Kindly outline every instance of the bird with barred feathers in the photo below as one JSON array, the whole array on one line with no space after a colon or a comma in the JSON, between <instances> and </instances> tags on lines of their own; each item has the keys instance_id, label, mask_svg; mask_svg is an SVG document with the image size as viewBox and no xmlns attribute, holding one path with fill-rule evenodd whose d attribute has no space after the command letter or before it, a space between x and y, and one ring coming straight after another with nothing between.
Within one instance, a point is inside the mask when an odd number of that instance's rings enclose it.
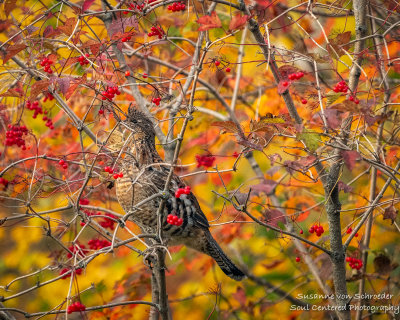
<instances>
[{"instance_id":1,"label":"bird with barred feathers","mask_svg":"<svg viewBox=\"0 0 400 320\"><path fill-rule=\"evenodd\" d=\"M129 107L127 119L121 123L125 132L122 136L121 143L125 156L121 161L123 177L116 180L116 194L119 202L126 213L132 212L129 219L138 225L144 233L157 234L157 212L162 200L158 197L143 204L136 210L132 210L138 203L164 190L166 180L170 171L170 167L164 164L155 147L155 132L152 122L141 112ZM196 198L177 175L173 173L161 221L163 242L168 246L184 245L211 256L226 275L236 280L240 280L245 276L225 254L210 233L208 220L202 211ZM171 222L171 215L179 217L179 223ZM179 192L179 197L174 195L178 189L184 189L183 194Z\"/></svg>"}]
</instances>

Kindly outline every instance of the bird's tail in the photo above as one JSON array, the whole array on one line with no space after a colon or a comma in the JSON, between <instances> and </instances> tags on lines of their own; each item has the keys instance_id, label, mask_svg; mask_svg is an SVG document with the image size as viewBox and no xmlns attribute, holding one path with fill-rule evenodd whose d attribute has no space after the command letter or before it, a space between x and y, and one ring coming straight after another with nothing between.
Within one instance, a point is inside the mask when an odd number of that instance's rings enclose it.
<instances>
[{"instance_id":1,"label":"bird's tail","mask_svg":"<svg viewBox=\"0 0 400 320\"><path fill-rule=\"evenodd\" d=\"M206 235L207 243L204 249L204 253L212 257L217 263L221 269L226 275L235 280L238 281L242 280L245 276L245 274L229 259L215 240L212 236L210 232L206 231Z\"/></svg>"}]
</instances>

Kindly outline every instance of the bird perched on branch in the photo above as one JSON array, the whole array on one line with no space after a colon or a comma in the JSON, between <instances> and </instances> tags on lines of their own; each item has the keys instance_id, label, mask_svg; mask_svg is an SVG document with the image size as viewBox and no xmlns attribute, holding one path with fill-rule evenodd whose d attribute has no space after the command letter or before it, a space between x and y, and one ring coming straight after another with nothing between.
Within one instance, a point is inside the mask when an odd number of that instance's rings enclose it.
<instances>
[{"instance_id":1,"label":"bird perched on branch","mask_svg":"<svg viewBox=\"0 0 400 320\"><path fill-rule=\"evenodd\" d=\"M126 121L122 122L124 132L121 141L121 147L125 156L122 160L122 166L123 178L116 179L116 192L118 200L125 212L131 214L129 219L136 223L145 233L158 234L157 226L158 222L157 212L162 199L158 197L144 203L139 208L133 209L138 203L164 190L165 184L171 167L164 164L155 147L155 132L152 122L140 111L130 108ZM245 276L225 254L210 233L208 220L202 211L196 198L190 190L177 175L173 174L166 197L165 205L160 219L162 230L162 241L169 246L182 244L211 256L217 263L225 274L235 280L240 280Z\"/></svg>"}]
</instances>

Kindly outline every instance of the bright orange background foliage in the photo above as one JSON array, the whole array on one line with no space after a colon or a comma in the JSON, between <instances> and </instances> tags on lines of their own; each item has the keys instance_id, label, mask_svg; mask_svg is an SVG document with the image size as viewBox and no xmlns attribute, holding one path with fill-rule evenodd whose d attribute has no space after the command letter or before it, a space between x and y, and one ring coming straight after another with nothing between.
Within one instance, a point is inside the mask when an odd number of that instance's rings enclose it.
<instances>
[{"instance_id":1,"label":"bright orange background foliage","mask_svg":"<svg viewBox=\"0 0 400 320\"><path fill-rule=\"evenodd\" d=\"M26 44L24 48L10 57L3 56L4 64L0 67L1 95L1 131L4 138L8 124L25 124L30 132L26 137L26 150L2 144L1 169L17 161L25 159L7 170L2 177L11 182L1 192L1 218L14 217L0 227L0 285L5 286L16 278L29 274L5 288L0 288L0 296L8 297L58 276L63 268L73 265L65 250L75 238L87 246L89 239L100 238L95 228L82 228L80 218L73 209L37 216L41 212L74 204L86 175L83 158L91 164L95 159L94 175L85 188L82 196L90 201L89 205L124 214L116 200L114 188L107 188L112 178L102 171L108 157L95 158L100 148L83 132L82 138L72 121L55 100L44 101L47 85L32 96L35 80L11 58L16 56L28 68L40 70L46 76L39 61L50 54L55 77L69 79L69 88L63 92L57 79L53 79L59 93L70 108L103 141L117 122L109 105L101 100L100 92L107 83L119 86L122 93L113 100L116 106L126 113L129 103L136 103L116 60L94 52L101 42L106 47L129 35L133 38L125 44L127 51L141 47L137 52L171 64L188 72L199 33L197 19L203 15L202 3L190 0L185 11L173 13L164 5L142 18L136 28L131 26L111 37L100 20L90 15L83 17L87 23L76 23L83 1L71 1L76 4L57 6L47 18L31 23L57 2L48 2L5 1L0 23L2 43L17 33L16 22L23 28L30 26L6 45ZM211 92L198 82L193 105L199 108L186 130L176 172L190 185L211 225L211 232L230 257L257 277L268 281L293 295L321 293L302 257L304 253L297 250L291 239L262 227L216 195L239 189L238 195L244 196L262 181L252 170L234 133L225 131L211 123L227 119L228 113ZM291 303L260 284L248 279L238 283L226 277L209 257L183 247L170 249L171 257L167 257L167 287L173 315L175 319L273 319L277 314L286 319L321 319L325 316L320 311L305 315L290 309ZM262 151L255 151L254 155L266 179L278 182L275 192L280 204L277 209L264 191L253 192L249 198L249 211L260 220L282 228L285 216L293 219L295 233L305 230L303 236L324 247L329 245L322 183L313 180L318 176L314 169L289 173L286 162L308 156L292 124L286 128L252 134L262 144L269 142ZM215 10L223 27L208 30L210 42L222 38L206 54L200 78L211 85L230 105L238 71L242 67L235 113L246 134L251 133L250 122L271 115L287 120L287 111L265 60L247 28L230 35L228 31L235 9L218 4ZM60 280L4 302L5 306L19 308L31 313L66 308L66 297L73 297L68 304L79 299L87 307L132 300L151 300L150 272L138 254L123 246L105 254L100 254L83 269L83 274ZM172 69L133 55L126 60L153 115L159 120L168 119L169 100L179 96L187 77ZM313 70L305 61L292 62L291 51L279 50L276 56L279 66L288 65L305 72L304 78L291 84L290 89L298 111L311 135L302 138L319 148L329 142L318 116L319 103ZM274 46L309 54L318 50L314 41L325 48L325 37L311 16L294 11L269 25L269 41ZM371 237L367 289L376 292L384 289L387 281L374 273L373 260L382 251L398 263L399 228L380 216L387 204L375 210L376 220ZM351 192L340 194L344 210L368 205L369 164L358 160L353 170L344 167L340 180L347 184L363 173L351 186ZM382 105L383 92L375 82L379 81L371 42L364 63L357 97L363 106L371 103L377 116ZM89 312L84 316L89 319L147 319L149 306L129 305ZM348 78L348 67L334 59L331 64L318 61L321 75L332 88L322 85L325 105L335 83ZM320 21L328 38L349 30L354 35L354 18L349 16L337 18L320 17ZM331 287L329 258L314 248L309 249L323 281ZM54 123L54 129L47 128L42 114L33 120L33 112L24 107L28 100L37 100ZM265 2L271 7L267 10L268 21L282 13L282 8L297 5L298 1ZM206 168L197 168L195 156L208 154L216 156L211 173L201 172ZM156 21L172 39L158 42L147 34ZM362 211L342 212L343 236ZM77 48L89 54L96 67L79 65ZM387 145L385 162L395 163L399 147ZM323 225L325 232L322 237L307 232L312 224ZM363 232L361 228L358 238L354 238L349 251L357 255ZM388 44L390 58L398 57L400 49L396 41ZM126 240L133 235L120 227L116 236ZM100 1L94 1L89 10L101 11ZM133 223L128 223L129 230L137 235L141 232ZM399 74L391 67L388 76L399 81ZM165 134L168 130L168 121L162 121L159 126ZM356 293L357 282L348 284L350 294ZM163 98L160 107L150 102L157 96ZM378 177L378 190L385 183L386 175ZM57 163L61 158L69 162L67 170ZM55 33L40 40L51 25ZM381 201L391 200L394 194L391 189ZM141 250L145 248L138 240L130 244ZM178 133L183 121L179 118L174 134ZM341 60L351 66L351 60L344 54ZM397 100L398 90L395 86L391 98ZM394 268L390 277L398 278L398 269ZM279 210L270 219L267 210ZM325 304L322 299L308 301L315 304ZM356 272L347 267L349 279ZM345 96L336 98L335 103L344 102ZM77 319L84 315L72 314L68 318ZM244 51L243 60L239 60L239 49ZM360 153L366 153L367 146L360 146ZM189 101L190 93L184 97L184 105ZM46 154L50 159L34 158ZM48 236L49 229L58 242ZM226 172L217 175L215 168ZM31 216L14 218L25 213ZM165 155L159 144L160 155ZM313 42L304 32L312 35ZM236 160L237 168L231 171ZM306 97L307 104L300 103ZM354 121L354 129L360 124Z\"/></svg>"}]
</instances>

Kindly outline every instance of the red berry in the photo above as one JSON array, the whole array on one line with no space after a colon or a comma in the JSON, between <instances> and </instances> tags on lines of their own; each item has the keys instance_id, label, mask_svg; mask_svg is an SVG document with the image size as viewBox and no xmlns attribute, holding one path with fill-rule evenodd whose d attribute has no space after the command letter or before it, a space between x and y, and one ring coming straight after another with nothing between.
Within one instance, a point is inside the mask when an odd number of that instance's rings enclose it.
<instances>
[{"instance_id":1,"label":"red berry","mask_svg":"<svg viewBox=\"0 0 400 320\"><path fill-rule=\"evenodd\" d=\"M314 226L311 226L309 229L309 233L314 233L315 229L314 231Z\"/></svg>"},{"instance_id":2,"label":"red berry","mask_svg":"<svg viewBox=\"0 0 400 320\"><path fill-rule=\"evenodd\" d=\"M122 172L121 171L118 175L120 179L121 178L124 176Z\"/></svg>"},{"instance_id":3,"label":"red berry","mask_svg":"<svg viewBox=\"0 0 400 320\"><path fill-rule=\"evenodd\" d=\"M123 42L125 42L129 40L125 37L120 40Z\"/></svg>"},{"instance_id":4,"label":"red berry","mask_svg":"<svg viewBox=\"0 0 400 320\"><path fill-rule=\"evenodd\" d=\"M286 87L287 85L288 87L288 82L287 81L283 81L282 84L282 85Z\"/></svg>"},{"instance_id":5,"label":"red berry","mask_svg":"<svg viewBox=\"0 0 400 320\"><path fill-rule=\"evenodd\" d=\"M352 228L350 227L349 227L346 232L348 234L350 234L352 232Z\"/></svg>"},{"instance_id":6,"label":"red berry","mask_svg":"<svg viewBox=\"0 0 400 320\"><path fill-rule=\"evenodd\" d=\"M64 165L65 163L66 162L62 159L58 161L60 162L59 163L60 165Z\"/></svg>"},{"instance_id":7,"label":"red berry","mask_svg":"<svg viewBox=\"0 0 400 320\"><path fill-rule=\"evenodd\" d=\"M216 66L219 66L220 65L220 61L216 60L215 63Z\"/></svg>"},{"instance_id":8,"label":"red berry","mask_svg":"<svg viewBox=\"0 0 400 320\"><path fill-rule=\"evenodd\" d=\"M359 235L357 232L354 236L354 237L358 237Z\"/></svg>"},{"instance_id":9,"label":"red berry","mask_svg":"<svg viewBox=\"0 0 400 320\"><path fill-rule=\"evenodd\" d=\"M303 104L307 104L307 100L306 99L302 99L301 102Z\"/></svg>"},{"instance_id":10,"label":"red berry","mask_svg":"<svg viewBox=\"0 0 400 320\"><path fill-rule=\"evenodd\" d=\"M104 114L104 110L100 109L98 113L101 115Z\"/></svg>"},{"instance_id":11,"label":"red berry","mask_svg":"<svg viewBox=\"0 0 400 320\"><path fill-rule=\"evenodd\" d=\"M354 102L355 104L359 104L360 101L357 99L355 99Z\"/></svg>"},{"instance_id":12,"label":"red berry","mask_svg":"<svg viewBox=\"0 0 400 320\"><path fill-rule=\"evenodd\" d=\"M301 261L300 257L296 257L295 261L296 259L296 262L300 262Z\"/></svg>"},{"instance_id":13,"label":"red berry","mask_svg":"<svg viewBox=\"0 0 400 320\"><path fill-rule=\"evenodd\" d=\"M113 177L114 179L118 179L119 178L119 174L114 174Z\"/></svg>"},{"instance_id":14,"label":"red berry","mask_svg":"<svg viewBox=\"0 0 400 320\"><path fill-rule=\"evenodd\" d=\"M352 96L350 96L349 99L350 101L354 101L354 97Z\"/></svg>"},{"instance_id":15,"label":"red berry","mask_svg":"<svg viewBox=\"0 0 400 320\"><path fill-rule=\"evenodd\" d=\"M228 66L225 71L229 73L231 70L230 66L229 68Z\"/></svg>"},{"instance_id":16,"label":"red berry","mask_svg":"<svg viewBox=\"0 0 400 320\"><path fill-rule=\"evenodd\" d=\"M130 72L131 71L126 71L125 74L126 77L129 77L131 75Z\"/></svg>"},{"instance_id":17,"label":"red berry","mask_svg":"<svg viewBox=\"0 0 400 320\"><path fill-rule=\"evenodd\" d=\"M298 233L303 234L303 230L299 230L301 231Z\"/></svg>"},{"instance_id":18,"label":"red berry","mask_svg":"<svg viewBox=\"0 0 400 320\"><path fill-rule=\"evenodd\" d=\"M68 167L67 163L66 165L65 163L62 167L63 169L67 169Z\"/></svg>"},{"instance_id":19,"label":"red berry","mask_svg":"<svg viewBox=\"0 0 400 320\"><path fill-rule=\"evenodd\" d=\"M143 78L147 78L148 76L148 74L147 73L143 73Z\"/></svg>"}]
</instances>

